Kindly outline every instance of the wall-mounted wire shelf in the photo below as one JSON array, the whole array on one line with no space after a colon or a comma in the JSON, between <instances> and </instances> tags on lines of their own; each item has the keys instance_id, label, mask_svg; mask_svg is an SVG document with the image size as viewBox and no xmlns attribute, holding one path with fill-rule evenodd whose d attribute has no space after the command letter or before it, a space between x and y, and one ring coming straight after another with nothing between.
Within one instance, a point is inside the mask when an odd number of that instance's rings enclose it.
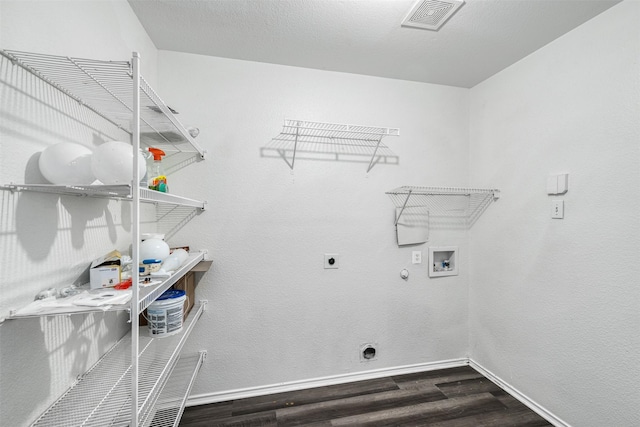
<instances>
[{"instance_id":1,"label":"wall-mounted wire shelf","mask_svg":"<svg viewBox=\"0 0 640 427\"><path fill-rule=\"evenodd\" d=\"M139 292L137 305L140 312L144 311L148 306L186 274L201 263L207 266L205 270L209 268L210 263L204 260L206 252L190 252L188 258L180 268L173 272L171 276L163 280L158 284L140 288ZM107 308L80 306L73 306L69 303L64 306L65 298L56 300L63 305L56 307L48 307L40 309L36 311L30 309L16 310L11 311L7 319L15 319L62 315L66 315L78 313L113 311L126 311L131 309L131 303L119 305L112 305Z\"/></svg>"},{"instance_id":2,"label":"wall-mounted wire shelf","mask_svg":"<svg viewBox=\"0 0 640 427\"><path fill-rule=\"evenodd\" d=\"M301 158L315 160L363 162L368 162L367 173L377 164L398 164L398 157L382 142L383 138L390 136L399 136L399 129L357 125L328 123L286 119L280 134L272 139L261 151L263 157L275 157L282 158L293 170L296 158Z\"/></svg>"},{"instance_id":3,"label":"wall-mounted wire shelf","mask_svg":"<svg viewBox=\"0 0 640 427\"><path fill-rule=\"evenodd\" d=\"M154 408L154 412L150 427L177 427L183 412L186 405L187 399L190 394L193 384L206 356L206 351L201 351L197 355L181 356L181 357L168 380Z\"/></svg>"},{"instance_id":4,"label":"wall-mounted wire shelf","mask_svg":"<svg viewBox=\"0 0 640 427\"><path fill-rule=\"evenodd\" d=\"M78 102L122 130L132 134L133 94L132 64L128 61L107 61L75 58L9 50L0 50L0 54ZM188 163L204 158L205 152L180 122L172 111L141 76L140 78L140 143L146 146L156 146L163 149L168 154L162 161L170 165Z\"/></svg>"},{"instance_id":5,"label":"wall-mounted wire shelf","mask_svg":"<svg viewBox=\"0 0 640 427\"><path fill-rule=\"evenodd\" d=\"M86 373L60 398L35 421L34 426L50 426L55 427L64 425L75 426L126 426L130 424L131 418L130 407L131 403L131 337L127 334ZM149 425L156 414L154 408L163 389L176 366L183 346L206 307L204 300L194 307L183 325L183 330L175 335L159 338L150 337L145 327L140 328L139 348L140 348L139 362L138 412L141 425Z\"/></svg>"},{"instance_id":6,"label":"wall-mounted wire shelf","mask_svg":"<svg viewBox=\"0 0 640 427\"><path fill-rule=\"evenodd\" d=\"M396 226L404 211L409 207L414 215L421 211L429 217L429 221L443 221L460 224L470 228L491 203L500 198L500 191L495 189L460 188L452 187L433 187L403 186L386 192L396 207L400 210L396 218Z\"/></svg>"},{"instance_id":7,"label":"wall-mounted wire shelf","mask_svg":"<svg viewBox=\"0 0 640 427\"><path fill-rule=\"evenodd\" d=\"M196 252L194 253L190 253L188 259L179 269L175 271L173 275L160 284L155 287L145 287L140 289L138 307L140 313L144 310L154 301L181 278L191 270L199 263L204 260L205 252Z\"/></svg>"},{"instance_id":8,"label":"wall-mounted wire shelf","mask_svg":"<svg viewBox=\"0 0 640 427\"><path fill-rule=\"evenodd\" d=\"M35 192L74 196L104 198L132 200L132 189L130 185L61 185L39 184L12 184L0 186L0 189L12 191L27 192ZM147 203L156 203L195 208L205 210L206 202L175 195L170 193L165 193L145 188L140 188L140 201Z\"/></svg>"},{"instance_id":9,"label":"wall-mounted wire shelf","mask_svg":"<svg viewBox=\"0 0 640 427\"><path fill-rule=\"evenodd\" d=\"M188 198L169 193L164 193L145 188L139 188L140 202L155 205L156 215L157 232L161 232L168 240L194 217L206 209L206 202ZM62 185L40 184L10 184L0 186L0 190L23 192L34 192L55 194L69 196L97 198L105 198L119 200L132 200L132 188L128 185Z\"/></svg>"}]
</instances>

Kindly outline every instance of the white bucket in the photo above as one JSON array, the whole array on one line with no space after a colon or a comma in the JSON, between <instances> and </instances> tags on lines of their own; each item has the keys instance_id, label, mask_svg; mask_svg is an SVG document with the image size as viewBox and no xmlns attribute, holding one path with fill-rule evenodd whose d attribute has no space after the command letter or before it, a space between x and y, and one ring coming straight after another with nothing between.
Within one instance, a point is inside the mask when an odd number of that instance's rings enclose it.
<instances>
[{"instance_id":1,"label":"white bucket","mask_svg":"<svg viewBox=\"0 0 640 427\"><path fill-rule=\"evenodd\" d=\"M155 301L148 306L147 311L147 319L149 332L152 337L163 337L173 335L182 331L183 321L184 303L186 299L185 291L181 290L171 290L165 292Z\"/></svg>"}]
</instances>

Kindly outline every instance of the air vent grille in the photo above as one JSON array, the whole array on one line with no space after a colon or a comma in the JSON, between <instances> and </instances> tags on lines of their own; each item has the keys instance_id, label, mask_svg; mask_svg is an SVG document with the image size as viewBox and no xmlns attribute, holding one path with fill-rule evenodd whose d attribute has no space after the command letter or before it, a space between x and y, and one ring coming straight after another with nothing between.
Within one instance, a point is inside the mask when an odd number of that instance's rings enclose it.
<instances>
[{"instance_id":1,"label":"air vent grille","mask_svg":"<svg viewBox=\"0 0 640 427\"><path fill-rule=\"evenodd\" d=\"M420 0L413 7L402 23L402 26L419 28L431 30L437 30L464 4L464 0Z\"/></svg>"}]
</instances>

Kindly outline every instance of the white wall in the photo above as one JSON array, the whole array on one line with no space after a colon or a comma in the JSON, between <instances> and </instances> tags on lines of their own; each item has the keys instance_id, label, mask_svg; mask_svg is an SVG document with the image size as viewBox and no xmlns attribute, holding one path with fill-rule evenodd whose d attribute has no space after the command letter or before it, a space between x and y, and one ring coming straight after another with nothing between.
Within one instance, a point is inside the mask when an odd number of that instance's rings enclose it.
<instances>
[{"instance_id":1,"label":"white wall","mask_svg":"<svg viewBox=\"0 0 640 427\"><path fill-rule=\"evenodd\" d=\"M384 192L402 185L467 185L468 90L393 80L161 51L159 55L160 90L167 103L180 111L182 120L200 127L198 141L210 152L210 158L171 177L171 187L190 196L203 195L209 209L189 223L172 243L208 248L214 264L198 287L198 297L210 300L210 308L188 344L190 350L205 349L210 353L193 392L199 395L370 370L465 357L468 344L466 266L457 277L428 279L426 264L411 266L411 251L421 249L425 257L428 245L398 248L395 242L394 206ZM401 136L384 140L400 157L400 165L377 165L367 174L367 163L297 160L293 172L282 159L262 158L260 149L281 131L284 118L400 128ZM434 231L429 245L460 245L463 261L466 254L466 232ZM378 342L378 361L360 363L360 344ZM340 253L340 269L323 270L323 253ZM407 266L412 276L404 283L398 273Z\"/></svg>"},{"instance_id":2,"label":"white wall","mask_svg":"<svg viewBox=\"0 0 640 427\"><path fill-rule=\"evenodd\" d=\"M572 426L640 426L640 371L637 367L637 357L640 353L640 288L637 281L640 276L640 119L640 2L626 0L471 90L470 168L473 185L494 185L502 189L502 197L491 213L483 216L471 232L470 313L472 358ZM569 192L564 196L554 197L546 195L546 178L550 173L569 172ZM550 203L555 197L565 200L565 220L550 219Z\"/></svg>"},{"instance_id":3,"label":"white wall","mask_svg":"<svg viewBox=\"0 0 640 427\"><path fill-rule=\"evenodd\" d=\"M30 302L39 291L51 287L62 287L86 276L85 271L91 260L114 248L127 249L130 239L130 206L125 203L41 194L0 192L0 318L4 318L11 308L18 308ZM0 424L21 427L31 422L127 330L127 313L4 321L0 326ZM128 60L134 50L141 52L146 77L154 83L157 52L126 1L0 1L0 48L96 59ZM72 141L92 147L104 141L129 137L84 110L76 103L2 58L0 66L0 183L44 183L37 167L38 154L47 146L64 141Z\"/></svg>"}]
</instances>

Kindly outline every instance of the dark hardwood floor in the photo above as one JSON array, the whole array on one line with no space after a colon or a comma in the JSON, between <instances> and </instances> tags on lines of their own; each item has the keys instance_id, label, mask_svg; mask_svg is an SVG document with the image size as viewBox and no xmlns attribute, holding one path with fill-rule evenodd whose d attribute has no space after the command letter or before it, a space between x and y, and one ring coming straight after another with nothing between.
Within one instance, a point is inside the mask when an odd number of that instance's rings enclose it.
<instances>
[{"instance_id":1,"label":"dark hardwood floor","mask_svg":"<svg viewBox=\"0 0 640 427\"><path fill-rule=\"evenodd\" d=\"M340 426L394 426L469 427L499 427L503 426L524 427L552 426L545 420L470 367L469 366L342 384L186 408L180 426L187 427L221 426L230 427L275 426L312 426L317 427Z\"/></svg>"}]
</instances>

